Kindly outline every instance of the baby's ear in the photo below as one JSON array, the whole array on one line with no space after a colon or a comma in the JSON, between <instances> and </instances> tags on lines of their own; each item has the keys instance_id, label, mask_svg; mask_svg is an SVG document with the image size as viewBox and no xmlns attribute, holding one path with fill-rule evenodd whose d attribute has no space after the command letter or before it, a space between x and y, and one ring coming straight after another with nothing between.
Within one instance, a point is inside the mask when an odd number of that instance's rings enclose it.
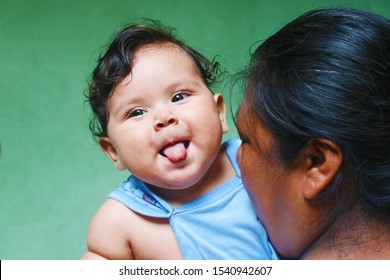
<instances>
[{"instance_id":1,"label":"baby's ear","mask_svg":"<svg viewBox=\"0 0 390 280\"><path fill-rule=\"evenodd\" d=\"M227 133L229 130L229 129L226 118L226 106L224 102L223 95L219 93L215 93L217 94L214 94L214 99L216 103L217 108L219 112L219 117L222 125L223 133Z\"/></svg>"},{"instance_id":2,"label":"baby's ear","mask_svg":"<svg viewBox=\"0 0 390 280\"><path fill-rule=\"evenodd\" d=\"M109 137L100 137L99 140L100 147L101 147L103 151L110 160L114 163L118 170L124 170L125 168L116 150Z\"/></svg>"},{"instance_id":3,"label":"baby's ear","mask_svg":"<svg viewBox=\"0 0 390 280\"><path fill-rule=\"evenodd\" d=\"M300 153L299 158L300 163L305 172L305 179L301 189L303 196L307 199L314 199L332 182L340 169L343 161L343 154L341 148L333 142L323 138L312 138L305 146Z\"/></svg>"}]
</instances>

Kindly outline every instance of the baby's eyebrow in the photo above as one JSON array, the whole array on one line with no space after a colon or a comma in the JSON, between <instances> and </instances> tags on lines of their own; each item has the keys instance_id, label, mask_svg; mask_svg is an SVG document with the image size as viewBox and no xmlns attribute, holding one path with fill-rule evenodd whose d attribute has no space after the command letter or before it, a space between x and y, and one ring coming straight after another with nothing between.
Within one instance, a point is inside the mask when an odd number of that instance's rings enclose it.
<instances>
[{"instance_id":1,"label":"baby's eyebrow","mask_svg":"<svg viewBox=\"0 0 390 280\"><path fill-rule=\"evenodd\" d=\"M142 102L142 98L129 98L125 100L120 102L117 107L112 114L115 115L116 115L121 113L121 111L126 110L129 106L143 104Z\"/></svg>"}]
</instances>

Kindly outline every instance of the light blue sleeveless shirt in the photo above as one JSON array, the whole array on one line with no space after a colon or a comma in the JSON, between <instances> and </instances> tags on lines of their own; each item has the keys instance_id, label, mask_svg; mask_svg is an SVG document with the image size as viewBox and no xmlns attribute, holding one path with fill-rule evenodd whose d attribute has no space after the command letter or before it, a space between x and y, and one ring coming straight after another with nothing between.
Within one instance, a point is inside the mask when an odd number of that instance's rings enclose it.
<instances>
[{"instance_id":1,"label":"light blue sleeveless shirt","mask_svg":"<svg viewBox=\"0 0 390 280\"><path fill-rule=\"evenodd\" d=\"M277 255L269 242L266 230L258 219L242 183L240 170L236 160L236 156L240 141L232 138L225 143L228 156L236 172L237 176L212 191L190 202L175 208L151 191L144 182L133 176L129 177L127 181L123 182L120 187L111 193L108 197L118 201L139 214L152 217L169 219L170 224L174 232L182 252L184 259L233 260L277 259Z\"/></svg>"}]
</instances>

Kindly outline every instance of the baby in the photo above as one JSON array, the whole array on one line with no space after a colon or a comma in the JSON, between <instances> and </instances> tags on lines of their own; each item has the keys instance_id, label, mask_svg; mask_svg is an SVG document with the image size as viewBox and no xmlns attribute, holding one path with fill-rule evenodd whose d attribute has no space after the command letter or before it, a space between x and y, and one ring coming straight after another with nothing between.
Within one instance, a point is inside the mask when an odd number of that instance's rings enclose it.
<instances>
[{"instance_id":1,"label":"baby","mask_svg":"<svg viewBox=\"0 0 390 280\"><path fill-rule=\"evenodd\" d=\"M109 198L97 212L91 222L87 239L88 251L82 259L276 259L276 255L243 187L236 158L240 141L232 139L221 145L223 134L229 131L225 116L226 108L221 94L213 94L209 88L215 67L202 55L174 37L171 31L154 21L145 25L130 25L118 33L104 55L99 60L91 81L88 99L95 115L90 126L103 151L119 170L128 170L132 175L116 190L110 194Z\"/></svg>"}]
</instances>

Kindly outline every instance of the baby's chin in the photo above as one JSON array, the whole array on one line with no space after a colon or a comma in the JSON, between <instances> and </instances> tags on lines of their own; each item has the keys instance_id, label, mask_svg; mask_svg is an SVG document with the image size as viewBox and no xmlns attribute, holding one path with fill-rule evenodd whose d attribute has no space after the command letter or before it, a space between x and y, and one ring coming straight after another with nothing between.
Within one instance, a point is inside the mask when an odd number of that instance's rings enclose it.
<instances>
[{"instance_id":1,"label":"baby's chin","mask_svg":"<svg viewBox=\"0 0 390 280\"><path fill-rule=\"evenodd\" d=\"M158 184L153 186L156 188L168 190L175 191L181 191L193 188L199 185L200 181L201 180L189 180L186 178L182 178L184 179L180 179L169 181L165 180L165 181Z\"/></svg>"},{"instance_id":2,"label":"baby's chin","mask_svg":"<svg viewBox=\"0 0 390 280\"><path fill-rule=\"evenodd\" d=\"M186 170L182 172L176 172L179 174L172 174L168 175L160 180L161 181L154 181L153 184L148 184L155 188L168 190L175 191L181 191L186 190L197 187L201 184L203 180L202 181L203 176L201 176L202 172L193 172L186 174Z\"/></svg>"}]
</instances>

